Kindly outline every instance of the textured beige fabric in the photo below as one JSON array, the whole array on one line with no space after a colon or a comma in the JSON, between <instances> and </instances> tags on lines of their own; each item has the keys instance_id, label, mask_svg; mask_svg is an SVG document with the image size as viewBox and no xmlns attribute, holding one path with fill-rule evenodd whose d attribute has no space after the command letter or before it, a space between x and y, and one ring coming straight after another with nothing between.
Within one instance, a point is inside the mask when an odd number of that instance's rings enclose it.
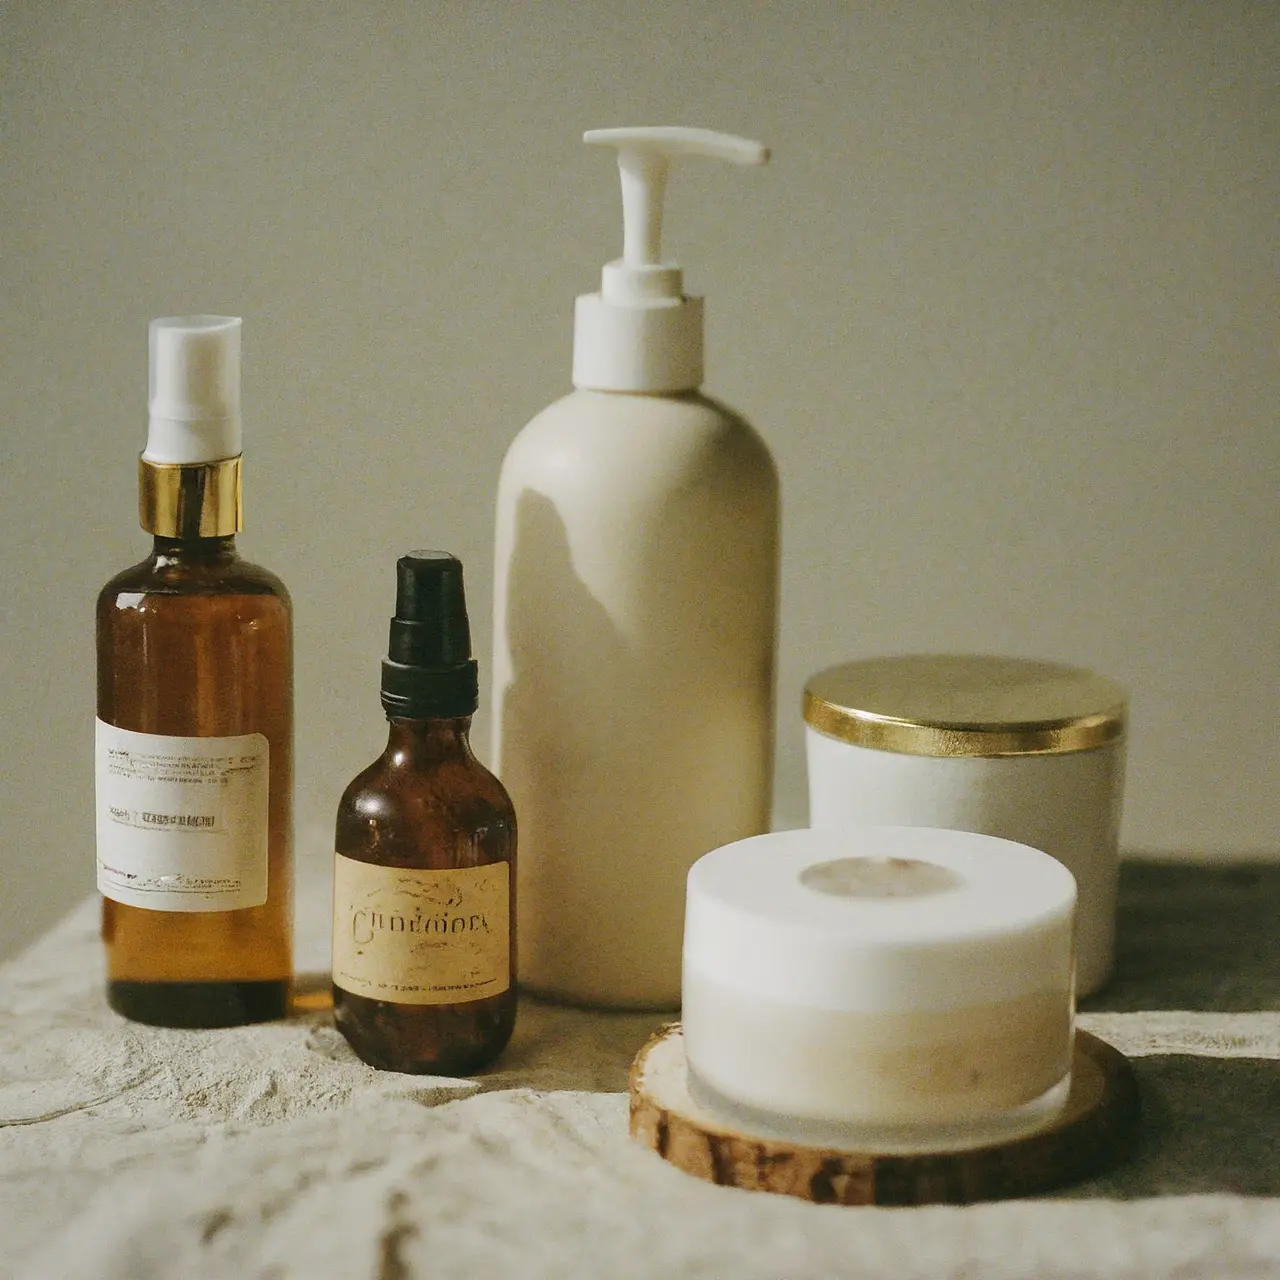
<instances>
[{"instance_id":1,"label":"textured beige fabric","mask_svg":"<svg viewBox=\"0 0 1280 1280\"><path fill-rule=\"evenodd\" d=\"M127 1024L104 1007L95 904L88 902L0 974L0 1270L10 1276L144 1280L150 1277L547 1277L895 1277L1263 1277L1280 1271L1280 1163L1270 1136L1280 1119L1280 1013L1242 1011L1239 983L1230 986L1232 1011L1091 1012L1080 1021L1135 1057L1147 1110L1141 1147L1131 1164L1055 1198L961 1208L890 1210L830 1208L699 1184L629 1143L623 1090L629 1061L661 1016L591 1014L526 1002L514 1042L496 1071L474 1082L372 1072L356 1059L322 1013L285 1023L217 1032L166 1031ZM1264 945L1265 910L1242 915L1232 903L1276 892L1277 873L1263 872L1245 890L1234 872L1144 868L1127 876L1128 936L1146 940L1125 962L1137 974L1144 955L1161 975L1153 990L1180 990L1190 1004L1224 986L1218 972L1233 957L1271 1004L1276 948ZM323 863L302 865L300 961L312 973L324 968L327 918ZM1209 928L1219 909L1232 919L1218 934L1227 948L1198 981L1195 966L1176 976L1188 931ZM1205 920L1167 912L1175 927L1164 964L1152 922L1170 900L1197 902ZM1122 969L1113 1003L1131 1008L1141 994Z\"/></svg>"}]
</instances>

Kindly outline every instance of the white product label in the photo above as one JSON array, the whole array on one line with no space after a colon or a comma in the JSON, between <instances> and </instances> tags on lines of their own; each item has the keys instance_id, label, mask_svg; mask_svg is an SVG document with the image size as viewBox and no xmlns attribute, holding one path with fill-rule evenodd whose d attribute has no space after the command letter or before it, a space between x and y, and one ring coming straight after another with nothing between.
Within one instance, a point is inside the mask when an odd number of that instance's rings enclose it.
<instances>
[{"instance_id":1,"label":"white product label","mask_svg":"<svg viewBox=\"0 0 1280 1280\"><path fill-rule=\"evenodd\" d=\"M225 911L261 905L267 900L269 743L261 733L222 737L181 737L142 733L119 728L96 720L96 788L97 884L102 895L131 906L170 912Z\"/></svg>"}]
</instances>

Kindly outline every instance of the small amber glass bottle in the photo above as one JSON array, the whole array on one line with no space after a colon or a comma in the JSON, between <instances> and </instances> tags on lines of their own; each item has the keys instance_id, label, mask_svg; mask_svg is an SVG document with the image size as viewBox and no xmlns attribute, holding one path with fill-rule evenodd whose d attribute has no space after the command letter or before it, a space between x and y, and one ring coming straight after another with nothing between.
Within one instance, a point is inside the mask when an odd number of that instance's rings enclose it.
<instances>
[{"instance_id":1,"label":"small amber glass bottle","mask_svg":"<svg viewBox=\"0 0 1280 1280\"><path fill-rule=\"evenodd\" d=\"M465 1073L484 1067L500 1053L510 1038L515 1018L515 816L507 792L471 753L467 734L477 702L477 668L471 654L460 561L445 553L417 550L397 562L397 605L382 675L382 701L391 727L387 747L347 788L337 812L334 900L333 994L336 1023L361 1058L377 1068L416 1073Z\"/></svg>"},{"instance_id":2,"label":"small amber glass bottle","mask_svg":"<svg viewBox=\"0 0 1280 1280\"><path fill-rule=\"evenodd\" d=\"M290 597L275 575L238 557L234 535L240 529L239 319L194 315L153 321L151 417L147 449L140 461L140 521L155 538L151 556L108 581L97 600L97 723L96 728L97 860L110 1006L136 1021L175 1027L217 1027L285 1016L292 970L292 631Z\"/></svg>"}]
</instances>

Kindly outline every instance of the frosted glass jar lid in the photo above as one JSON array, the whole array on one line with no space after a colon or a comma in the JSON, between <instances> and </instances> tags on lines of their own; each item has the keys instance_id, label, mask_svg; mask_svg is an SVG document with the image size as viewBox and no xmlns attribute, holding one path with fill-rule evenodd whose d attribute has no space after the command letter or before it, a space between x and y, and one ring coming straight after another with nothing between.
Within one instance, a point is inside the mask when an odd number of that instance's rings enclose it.
<instances>
[{"instance_id":1,"label":"frosted glass jar lid","mask_svg":"<svg viewBox=\"0 0 1280 1280\"><path fill-rule=\"evenodd\" d=\"M989 655L905 655L867 659L828 668L811 677L804 688L803 713L808 725L825 735L854 745L903 754L938 757L1045 755L1093 749L1124 737L1129 694L1120 684L1084 669L1054 662Z\"/></svg>"}]
</instances>

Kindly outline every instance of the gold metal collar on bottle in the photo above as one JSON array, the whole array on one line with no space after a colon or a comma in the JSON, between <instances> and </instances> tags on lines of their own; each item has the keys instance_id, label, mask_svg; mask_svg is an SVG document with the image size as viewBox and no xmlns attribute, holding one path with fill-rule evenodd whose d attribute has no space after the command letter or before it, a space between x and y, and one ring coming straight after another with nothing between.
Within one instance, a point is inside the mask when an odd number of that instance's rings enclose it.
<instances>
[{"instance_id":1,"label":"gold metal collar on bottle","mask_svg":"<svg viewBox=\"0 0 1280 1280\"><path fill-rule=\"evenodd\" d=\"M142 456L139 460L139 517L142 528L153 535L184 539L228 536L240 532L242 524L241 457L237 456L212 462L193 464L155 463Z\"/></svg>"},{"instance_id":2,"label":"gold metal collar on bottle","mask_svg":"<svg viewBox=\"0 0 1280 1280\"><path fill-rule=\"evenodd\" d=\"M804 690L803 711L806 722L820 733L854 745L898 753L937 757L1059 754L1091 749L1124 738L1129 696L1122 686L1093 672L1057 663L984 655L911 655L872 659L830 668L811 677Z\"/></svg>"}]
</instances>

